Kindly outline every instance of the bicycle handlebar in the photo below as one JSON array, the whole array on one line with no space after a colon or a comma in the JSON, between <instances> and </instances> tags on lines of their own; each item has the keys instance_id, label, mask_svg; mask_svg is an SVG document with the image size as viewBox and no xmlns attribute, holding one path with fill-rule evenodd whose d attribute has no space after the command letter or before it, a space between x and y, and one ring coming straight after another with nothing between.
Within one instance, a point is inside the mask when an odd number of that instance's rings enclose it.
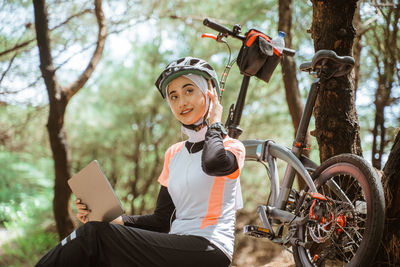
<instances>
[{"instance_id":1,"label":"bicycle handlebar","mask_svg":"<svg viewBox=\"0 0 400 267\"><path fill-rule=\"evenodd\" d=\"M242 41L246 41L246 37L241 35L240 34L228 29L224 26L212 21L207 18L206 17L203 21L203 24L208 27L226 36L228 36L228 35L238 39ZM295 50L287 48L284 48L282 52L284 54L288 56L294 56L295 54Z\"/></svg>"},{"instance_id":2,"label":"bicycle handlebar","mask_svg":"<svg viewBox=\"0 0 400 267\"><path fill-rule=\"evenodd\" d=\"M243 41L247 38L245 37L235 33L224 26L212 21L207 18L206 17L203 21L203 24L208 27L212 29L225 35L229 35L235 38L239 39Z\"/></svg>"}]
</instances>

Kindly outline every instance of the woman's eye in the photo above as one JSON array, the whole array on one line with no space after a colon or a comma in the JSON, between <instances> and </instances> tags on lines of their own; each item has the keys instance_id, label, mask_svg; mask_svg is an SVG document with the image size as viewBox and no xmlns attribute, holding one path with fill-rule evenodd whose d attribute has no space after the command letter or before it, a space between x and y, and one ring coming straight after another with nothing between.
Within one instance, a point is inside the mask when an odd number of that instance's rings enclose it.
<instances>
[{"instance_id":1,"label":"woman's eye","mask_svg":"<svg viewBox=\"0 0 400 267\"><path fill-rule=\"evenodd\" d=\"M173 95L171 96L170 97L171 100L176 100L177 98L177 96L175 95Z\"/></svg>"},{"instance_id":2,"label":"woman's eye","mask_svg":"<svg viewBox=\"0 0 400 267\"><path fill-rule=\"evenodd\" d=\"M192 93L194 91L191 87L190 89L187 89L186 92L188 94Z\"/></svg>"}]
</instances>

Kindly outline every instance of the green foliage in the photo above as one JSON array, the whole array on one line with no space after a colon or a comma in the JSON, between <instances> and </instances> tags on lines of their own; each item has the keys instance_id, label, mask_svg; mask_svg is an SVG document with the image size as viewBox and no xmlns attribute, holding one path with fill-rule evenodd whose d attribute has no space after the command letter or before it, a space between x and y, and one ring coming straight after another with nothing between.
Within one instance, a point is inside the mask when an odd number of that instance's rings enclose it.
<instances>
[{"instance_id":1,"label":"green foliage","mask_svg":"<svg viewBox=\"0 0 400 267\"><path fill-rule=\"evenodd\" d=\"M115 58L114 51L124 47L111 39L116 35L109 35L103 57L95 73L83 89L73 97L67 108L65 126L72 159L72 174L77 172L93 159L97 159L123 202L128 213L147 213L153 210L159 186L157 179L162 167L164 151L172 144L185 138L181 136L179 123L173 118L166 102L162 100L154 85L155 80L167 62L178 57L192 55L209 61L221 75L229 56L226 46L213 40L200 38L201 33L216 33L202 24L202 19L208 17L230 28L236 23L242 24L242 34L251 28L257 28L271 36L276 36L278 20L278 2L261 0L249 1L232 0L219 2L207 0L201 2L176 0L166 1L151 0L139 2L104 0L105 14L108 20L109 32L115 31L120 39L126 38L132 49L122 58ZM52 223L52 203L53 167L46 129L47 107L34 107L30 105L7 105L0 105L0 221L11 235L1 254L0 266L32 266L40 256L57 242L52 228L45 231ZM240 139L271 139L290 147L294 133L285 98L281 69L278 65L271 80L268 84L255 78L251 80L240 126L245 130ZM97 31L93 12L72 19L66 24L51 32L54 61L56 68L71 56L77 55L71 65L64 65L56 71L61 84L65 85L74 80L78 71L86 66ZM6 24L15 26L15 31L11 26L0 29L0 51L12 47L16 41L24 41L35 36L28 22L33 22L31 1L7 1L0 5L0 16ZM314 52L310 36L306 31L311 25L312 14L311 5L305 1L294 2L293 15L292 49L297 50L295 60L297 65L310 60ZM240 177L246 209L254 211L255 206L266 201L269 185L265 168L258 163L247 163ZM0 91L7 86L17 87L22 80L31 82L40 77L37 50L34 43L24 48L28 52L18 55L10 72L0 85ZM66 1L48 1L50 29L59 25L72 15L92 6L92 2ZM242 77L235 63L229 75L222 101L225 119L230 105L236 101ZM360 109L363 144L367 150L371 111L369 103ZM309 75L298 72L301 93L305 99L310 83ZM374 78L371 60L365 52L362 68L364 76L369 75ZM242 45L238 40L227 38L234 58ZM318 163L318 147L313 137L311 158ZM5 70L12 53L0 59L1 73ZM43 94L45 86L39 82L35 96ZM281 178L285 167L279 162L279 171ZM47 103L44 99L33 104ZM365 78L364 86L371 81ZM23 100L32 99L24 95ZM0 103L4 98L0 93Z\"/></svg>"},{"instance_id":2,"label":"green foliage","mask_svg":"<svg viewBox=\"0 0 400 267\"><path fill-rule=\"evenodd\" d=\"M22 215L17 213L20 209L32 205L29 201L42 194L47 198L51 192L51 187L53 183L52 166L52 161L49 156L46 139L45 128L36 127L42 123L43 116L42 109L38 108L13 106L9 105L0 107L0 137L1 141L0 150L0 223L11 222Z\"/></svg>"},{"instance_id":3,"label":"green foliage","mask_svg":"<svg viewBox=\"0 0 400 267\"><path fill-rule=\"evenodd\" d=\"M20 155L7 152L0 152L0 175L3 179L0 179L0 222L8 222L16 218L9 217L16 213L10 212L13 209L20 206L27 198L39 193L43 190L43 185L40 184L45 182L43 175L35 166L30 164L25 161L28 156L26 154L24 160Z\"/></svg>"},{"instance_id":4,"label":"green foliage","mask_svg":"<svg viewBox=\"0 0 400 267\"><path fill-rule=\"evenodd\" d=\"M53 194L53 162L49 154L45 124L45 109L38 107L5 105L0 107L0 231L0 266L33 266L39 257L55 243L55 233L46 233L42 229L53 222L51 201Z\"/></svg>"},{"instance_id":5,"label":"green foliage","mask_svg":"<svg viewBox=\"0 0 400 267\"><path fill-rule=\"evenodd\" d=\"M167 62L158 53L159 45L155 42L151 44L132 46L132 57L128 56L129 61L136 63L130 66L124 66L124 62L118 62L113 59L105 59L107 67L103 69L102 76L97 81L97 85L90 88L83 89L81 93L72 100L66 120L72 157L73 172L77 171L94 158L98 160L125 204L125 208L131 213L152 209L159 186L157 180L162 167L164 153L169 146L179 140L179 126L173 118L166 102L161 97L153 84L161 69ZM150 201L144 201L147 193L150 197ZM79 114L78 118L75 114Z\"/></svg>"},{"instance_id":6,"label":"green foliage","mask_svg":"<svg viewBox=\"0 0 400 267\"><path fill-rule=\"evenodd\" d=\"M49 158L35 158L34 155L1 151L0 156L0 218L1 222L0 231L2 232L6 231L8 239L4 240L0 239L1 252L0 261L0 266L33 266L37 261L39 256L57 243L57 235L53 232L46 232L41 228L52 223L52 214L51 201L53 193L52 189L53 179L51 174L52 166L52 160Z\"/></svg>"},{"instance_id":7,"label":"green foliage","mask_svg":"<svg viewBox=\"0 0 400 267\"><path fill-rule=\"evenodd\" d=\"M400 84L398 67L400 63L399 57L400 49L400 32L394 28L400 29L400 22L398 16L395 15L395 6L372 6L366 2L360 5L360 13L363 21L368 21L369 23L363 25L361 30L363 33L361 41L362 45L361 55L360 72L361 77L357 91L357 98L359 117L363 143L364 157L368 159L372 158L371 152L373 136L372 131L375 121L375 104L383 101L382 96L377 97L376 94L378 87L386 92L391 98L384 112L385 141L383 145L384 149L384 158L387 158L396 134L396 129L400 126L399 113L400 105L398 100L400 96L399 90ZM381 142L379 137L377 143Z\"/></svg>"},{"instance_id":8,"label":"green foliage","mask_svg":"<svg viewBox=\"0 0 400 267\"><path fill-rule=\"evenodd\" d=\"M11 243L6 244L2 247L3 255L0 259L0 266L8 267L33 266L36 264L41 257L43 255L58 243L58 237L56 233L52 232L46 232L39 228L34 228L34 231L29 231L23 236L17 238Z\"/></svg>"}]
</instances>

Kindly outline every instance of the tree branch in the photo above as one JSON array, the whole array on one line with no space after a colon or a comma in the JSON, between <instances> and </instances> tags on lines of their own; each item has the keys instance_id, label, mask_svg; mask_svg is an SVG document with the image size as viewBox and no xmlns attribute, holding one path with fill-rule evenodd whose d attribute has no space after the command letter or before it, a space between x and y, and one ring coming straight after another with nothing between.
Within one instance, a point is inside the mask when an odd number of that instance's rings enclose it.
<instances>
[{"instance_id":1,"label":"tree branch","mask_svg":"<svg viewBox=\"0 0 400 267\"><path fill-rule=\"evenodd\" d=\"M40 65L40 69L48 92L50 103L53 98L60 97L57 91L58 91L59 86L56 78L52 60L48 23L48 18L47 11L44 0L34 0L33 3L34 7L35 19L35 23L36 37L39 50Z\"/></svg>"},{"instance_id":2,"label":"tree branch","mask_svg":"<svg viewBox=\"0 0 400 267\"><path fill-rule=\"evenodd\" d=\"M17 53L15 53L9 62L9 63L6 69L2 74L0 80L0 86L4 78L10 69L13 63L13 62L17 55Z\"/></svg>"},{"instance_id":3,"label":"tree branch","mask_svg":"<svg viewBox=\"0 0 400 267\"><path fill-rule=\"evenodd\" d=\"M102 8L102 0L95 0L95 12L98 25L99 29L98 34L98 40L96 48L88 65L82 73L75 82L63 89L63 90L67 95L67 101L81 89L87 81L95 69L97 65L101 58L104 47L107 34L106 20Z\"/></svg>"},{"instance_id":4,"label":"tree branch","mask_svg":"<svg viewBox=\"0 0 400 267\"><path fill-rule=\"evenodd\" d=\"M117 27L115 27L115 29L108 32L107 36L113 34L118 34L134 26L135 26L140 23L143 22L147 21L149 18L150 17L146 17L144 18L136 21L132 23L129 23L123 27L117 29ZM116 22L115 21L110 23L111 26L115 26L115 25L119 26L120 24L124 24L124 22L125 21L121 20Z\"/></svg>"},{"instance_id":5,"label":"tree branch","mask_svg":"<svg viewBox=\"0 0 400 267\"><path fill-rule=\"evenodd\" d=\"M92 13L92 10L90 9L84 9L86 10L82 10L82 11L72 15L63 22L57 25L51 29L49 30L52 31L61 27L62 26L66 25L67 24L73 19L77 17L81 16L87 13Z\"/></svg>"},{"instance_id":6,"label":"tree branch","mask_svg":"<svg viewBox=\"0 0 400 267\"><path fill-rule=\"evenodd\" d=\"M368 20L364 23L361 25L360 29L357 30L357 36L361 36L363 35L371 29L376 27L376 25L370 25L373 23L379 18L379 15L377 13L374 17Z\"/></svg>"},{"instance_id":7,"label":"tree branch","mask_svg":"<svg viewBox=\"0 0 400 267\"><path fill-rule=\"evenodd\" d=\"M55 68L56 71L69 62L71 59L79 54L80 54L90 49L93 45L97 43L98 42L92 42L91 44L85 47L84 47L78 52L77 53L70 56L62 62L56 65L58 66L56 67ZM57 56L54 58L57 59Z\"/></svg>"},{"instance_id":8,"label":"tree branch","mask_svg":"<svg viewBox=\"0 0 400 267\"><path fill-rule=\"evenodd\" d=\"M38 76L35 81L32 82L25 87L15 90L11 90L13 91L6 89L6 90L2 92L0 90L0 95L12 94L16 94L21 92L29 88L31 88L35 85L40 81L42 77L40 76ZM1 86L0 88L1 90Z\"/></svg>"},{"instance_id":9,"label":"tree branch","mask_svg":"<svg viewBox=\"0 0 400 267\"><path fill-rule=\"evenodd\" d=\"M27 46L33 42L36 41L36 38L33 38L23 42L15 44L14 47L10 48L0 52L0 57L4 56L8 54L18 50ZM49 30L50 32L61 27L62 26L66 24L74 18L78 17L86 13L90 13L93 11L89 9L86 9L82 11L73 15L65 20L65 21L57 25Z\"/></svg>"},{"instance_id":10,"label":"tree branch","mask_svg":"<svg viewBox=\"0 0 400 267\"><path fill-rule=\"evenodd\" d=\"M8 54L18 50L29 45L31 43L37 39L35 38L28 40L24 42L17 44L13 47L0 52L0 57L4 56Z\"/></svg>"},{"instance_id":11,"label":"tree branch","mask_svg":"<svg viewBox=\"0 0 400 267\"><path fill-rule=\"evenodd\" d=\"M391 97L389 101L389 106L393 104L395 104L400 101L400 97Z\"/></svg>"}]
</instances>

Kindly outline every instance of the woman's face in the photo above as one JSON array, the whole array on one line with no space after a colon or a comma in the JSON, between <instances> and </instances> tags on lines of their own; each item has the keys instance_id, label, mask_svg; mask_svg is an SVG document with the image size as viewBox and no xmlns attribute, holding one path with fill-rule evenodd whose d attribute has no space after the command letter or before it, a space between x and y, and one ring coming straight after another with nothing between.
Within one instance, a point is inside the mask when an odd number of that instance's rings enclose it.
<instances>
[{"instance_id":1,"label":"woman's face","mask_svg":"<svg viewBox=\"0 0 400 267\"><path fill-rule=\"evenodd\" d=\"M204 113L206 106L206 100L204 95L199 87L192 81L186 77L180 76L169 83L168 87L167 96L169 99L170 106L173 113L176 118L182 123L188 125L192 124L200 120Z\"/></svg>"}]
</instances>

